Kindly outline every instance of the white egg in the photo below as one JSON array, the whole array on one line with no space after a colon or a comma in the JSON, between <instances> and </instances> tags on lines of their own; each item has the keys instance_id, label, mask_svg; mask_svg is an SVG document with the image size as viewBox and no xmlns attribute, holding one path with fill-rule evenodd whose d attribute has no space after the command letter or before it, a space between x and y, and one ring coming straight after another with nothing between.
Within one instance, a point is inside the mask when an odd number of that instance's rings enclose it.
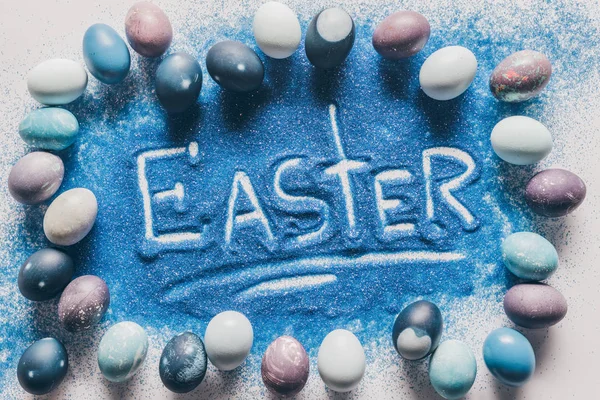
<instances>
[{"instance_id":1,"label":"white egg","mask_svg":"<svg viewBox=\"0 0 600 400\"><path fill-rule=\"evenodd\" d=\"M318 370L321 377L325 384L331 389L338 392L347 392L352 390L358 386L364 374L366 365L364 349L356 336L348 330L339 329L331 332L326 336L321 345L318 352Z\"/></svg>"},{"instance_id":2,"label":"white egg","mask_svg":"<svg viewBox=\"0 0 600 400\"><path fill-rule=\"evenodd\" d=\"M476 74L478 64L475 55L469 50L461 46L449 46L438 50L432 54L426 59L421 68L419 77L421 88L426 95L436 100L450 100L459 96L466 91L471 84Z\"/></svg>"},{"instance_id":3,"label":"white egg","mask_svg":"<svg viewBox=\"0 0 600 400\"><path fill-rule=\"evenodd\" d=\"M551 152L553 144L551 135L548 129L541 123L534 119L523 116L513 116L504 119L497 123L493 129L491 135L491 144L496 154L503 160L509 163L517 165L527 165L536 163L542 160Z\"/></svg>"},{"instance_id":4,"label":"white egg","mask_svg":"<svg viewBox=\"0 0 600 400\"><path fill-rule=\"evenodd\" d=\"M278 59L283 59L292 55L297 49L301 40L301 30L299 21L295 12L291 10L288 6L278 2L267 2L260 7L254 16L253 31L255 39L259 47L267 56Z\"/></svg>"},{"instance_id":5,"label":"white egg","mask_svg":"<svg viewBox=\"0 0 600 400\"><path fill-rule=\"evenodd\" d=\"M82 95L86 88L88 80L87 74L82 65L74 61L66 59L50 59L39 64L30 71L27 78L27 83L28 89L33 98L39 102L46 105L62 105L70 103Z\"/></svg>"},{"instance_id":6,"label":"white egg","mask_svg":"<svg viewBox=\"0 0 600 400\"><path fill-rule=\"evenodd\" d=\"M205 331L204 342L207 355L211 363L218 369L224 371L229 371L234 369L242 364L250 352L253 342L253 329L249 320L241 313L234 311L225 311L215 316L209 323Z\"/></svg>"}]
</instances>

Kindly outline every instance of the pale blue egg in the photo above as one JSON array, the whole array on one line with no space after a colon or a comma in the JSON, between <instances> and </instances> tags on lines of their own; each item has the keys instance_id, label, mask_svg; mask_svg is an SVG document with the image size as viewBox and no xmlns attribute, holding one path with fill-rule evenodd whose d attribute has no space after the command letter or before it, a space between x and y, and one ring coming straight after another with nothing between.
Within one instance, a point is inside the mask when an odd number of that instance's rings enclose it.
<instances>
[{"instance_id":1,"label":"pale blue egg","mask_svg":"<svg viewBox=\"0 0 600 400\"><path fill-rule=\"evenodd\" d=\"M31 111L19 125L19 134L26 143L33 147L49 150L62 150L68 147L74 142L79 131L79 124L75 116L70 112L64 109L58 108L43 108Z\"/></svg>"},{"instance_id":2,"label":"pale blue egg","mask_svg":"<svg viewBox=\"0 0 600 400\"><path fill-rule=\"evenodd\" d=\"M148 338L143 328L134 322L126 321L112 326L104 335L100 343L98 351L98 364L101 371L105 378L112 382L124 382L130 379L139 369L145 360L148 348Z\"/></svg>"},{"instance_id":3,"label":"pale blue egg","mask_svg":"<svg viewBox=\"0 0 600 400\"><path fill-rule=\"evenodd\" d=\"M449 340L440 344L431 357L429 367L429 375L431 383L438 394L446 399L458 399L464 396L471 388L475 380L477 372L477 368L475 356L469 347L461 341L455 340Z\"/></svg>"},{"instance_id":4,"label":"pale blue egg","mask_svg":"<svg viewBox=\"0 0 600 400\"><path fill-rule=\"evenodd\" d=\"M128 74L130 67L130 54L127 46L124 41L114 29L105 24L93 24L86 32L83 39L83 50L85 62L92 75L100 81L107 84L113 84L121 82Z\"/></svg>"},{"instance_id":5,"label":"pale blue egg","mask_svg":"<svg viewBox=\"0 0 600 400\"><path fill-rule=\"evenodd\" d=\"M558 266L558 254L554 246L547 240L543 237L533 232L517 232L507 237L502 244L502 255L503 261L507 269L519 278L528 280L539 281L546 279L554 273Z\"/></svg>"}]
</instances>

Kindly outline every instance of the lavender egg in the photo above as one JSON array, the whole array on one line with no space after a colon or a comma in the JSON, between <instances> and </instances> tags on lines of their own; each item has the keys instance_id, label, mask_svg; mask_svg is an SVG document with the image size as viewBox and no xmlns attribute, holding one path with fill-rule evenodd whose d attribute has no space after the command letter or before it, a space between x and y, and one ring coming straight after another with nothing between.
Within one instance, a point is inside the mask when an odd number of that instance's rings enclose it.
<instances>
[{"instance_id":1,"label":"lavender egg","mask_svg":"<svg viewBox=\"0 0 600 400\"><path fill-rule=\"evenodd\" d=\"M86 275L77 278L68 285L63 292L60 298L58 306L58 311L59 321L68 332L75 332L85 330L98 323L104 315L110 303L110 297L108 288L104 280L96 276L90 275Z\"/></svg>"},{"instance_id":2,"label":"lavender egg","mask_svg":"<svg viewBox=\"0 0 600 400\"><path fill-rule=\"evenodd\" d=\"M549 327L558 323L565 317L568 307L566 299L559 291L552 287L544 284L534 283L527 283L514 286L506 293L504 300L504 309L509 319L517 325L525 328L536 329Z\"/></svg>"},{"instance_id":3,"label":"lavender egg","mask_svg":"<svg viewBox=\"0 0 600 400\"><path fill-rule=\"evenodd\" d=\"M295 338L288 336L281 336L271 343L267 349L262 359L261 372L263 381L268 390L280 397L289 397L293 396L301 391L307 382L309 374L309 358L304 348Z\"/></svg>"},{"instance_id":4,"label":"lavender egg","mask_svg":"<svg viewBox=\"0 0 600 400\"><path fill-rule=\"evenodd\" d=\"M173 33L171 24L166 14L156 5L146 1L135 3L129 10L125 22L125 30L127 39L132 48L139 54L145 57L158 57L165 53L172 41Z\"/></svg>"},{"instance_id":5,"label":"lavender egg","mask_svg":"<svg viewBox=\"0 0 600 400\"><path fill-rule=\"evenodd\" d=\"M45 152L32 152L21 158L11 169L8 179L8 188L11 195L18 202L24 204L38 204L50 198L59 188L63 180L64 174L64 166L61 158L53 154Z\"/></svg>"},{"instance_id":6,"label":"lavender egg","mask_svg":"<svg viewBox=\"0 0 600 400\"><path fill-rule=\"evenodd\" d=\"M532 210L537 214L548 217L559 217L564 216L572 212L579 207L585 198L586 194L586 186L582 179L573 173L563 169L548 169L538 173L530 179L526 187L525 197L527 203Z\"/></svg>"},{"instance_id":7,"label":"lavender egg","mask_svg":"<svg viewBox=\"0 0 600 400\"><path fill-rule=\"evenodd\" d=\"M413 11L400 11L390 15L381 22L376 28L373 35L372 43L376 51L385 58L394 60L411 57L421 51L428 41L430 34L430 25L427 19L422 15Z\"/></svg>"},{"instance_id":8,"label":"lavender egg","mask_svg":"<svg viewBox=\"0 0 600 400\"><path fill-rule=\"evenodd\" d=\"M495 97L500 101L509 102L520 102L528 100L536 96L545 88L549 81L552 73L552 67L550 62L544 54L531 50L524 50L512 54L503 60L493 71L489 83L490 89Z\"/></svg>"}]
</instances>

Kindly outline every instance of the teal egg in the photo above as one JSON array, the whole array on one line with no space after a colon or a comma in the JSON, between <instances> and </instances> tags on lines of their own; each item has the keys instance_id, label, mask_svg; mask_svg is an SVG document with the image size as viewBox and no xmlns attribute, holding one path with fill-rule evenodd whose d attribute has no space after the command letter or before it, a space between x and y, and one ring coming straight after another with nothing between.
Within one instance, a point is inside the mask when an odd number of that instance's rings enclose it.
<instances>
[{"instance_id":1,"label":"teal egg","mask_svg":"<svg viewBox=\"0 0 600 400\"><path fill-rule=\"evenodd\" d=\"M79 124L75 116L70 112L64 109L58 108L43 108L31 111L19 125L19 134L24 141L31 146L42 149L59 151L67 148L74 142L79 131Z\"/></svg>"},{"instance_id":2,"label":"teal egg","mask_svg":"<svg viewBox=\"0 0 600 400\"><path fill-rule=\"evenodd\" d=\"M500 328L491 332L487 337L483 346L483 352L484 362L494 377L504 384L508 386L516 387L521 386L529 380L535 371L535 355L532 347L527 338L517 331L509 328Z\"/></svg>"},{"instance_id":3,"label":"teal egg","mask_svg":"<svg viewBox=\"0 0 600 400\"><path fill-rule=\"evenodd\" d=\"M148 348L148 338L143 328L134 322L125 321L114 325L105 333L100 343L98 351L98 364L101 371L105 378L112 382L124 382L130 379L138 370L145 360Z\"/></svg>"},{"instance_id":4,"label":"teal egg","mask_svg":"<svg viewBox=\"0 0 600 400\"><path fill-rule=\"evenodd\" d=\"M440 344L431 357L429 365L429 375L431 384L439 395L446 399L452 400L462 398L471 388L475 380L477 372L477 366L475 356L468 346L462 342L457 340L449 340Z\"/></svg>"},{"instance_id":5,"label":"teal egg","mask_svg":"<svg viewBox=\"0 0 600 400\"><path fill-rule=\"evenodd\" d=\"M508 270L521 279L540 281L546 279L554 273L558 266L558 255L556 250L552 244L542 236L532 232L519 232L511 235L505 239L502 245L502 255L503 261Z\"/></svg>"},{"instance_id":6,"label":"teal egg","mask_svg":"<svg viewBox=\"0 0 600 400\"><path fill-rule=\"evenodd\" d=\"M105 84L113 84L121 82L128 74L130 67L130 55L129 50L124 41L114 29L108 25L99 23L89 27L84 36L83 41L83 52L85 62L89 70L94 77Z\"/></svg>"}]
</instances>

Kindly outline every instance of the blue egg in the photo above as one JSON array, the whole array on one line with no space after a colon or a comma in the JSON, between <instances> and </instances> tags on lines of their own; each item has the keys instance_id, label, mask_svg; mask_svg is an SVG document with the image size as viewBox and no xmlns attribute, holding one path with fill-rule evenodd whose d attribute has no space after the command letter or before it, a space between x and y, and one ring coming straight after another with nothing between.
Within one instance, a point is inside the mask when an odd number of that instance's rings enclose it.
<instances>
[{"instance_id":1,"label":"blue egg","mask_svg":"<svg viewBox=\"0 0 600 400\"><path fill-rule=\"evenodd\" d=\"M208 52L206 58L206 64L209 74L213 80L225 89L237 92L247 92L255 90L262 84L264 77L264 67L258 55L250 48L241 42L227 40L215 44Z\"/></svg>"},{"instance_id":2,"label":"blue egg","mask_svg":"<svg viewBox=\"0 0 600 400\"><path fill-rule=\"evenodd\" d=\"M24 141L31 146L42 149L59 151L69 147L75 140L79 132L79 124L75 116L67 110L59 108L44 108L31 111L19 125L19 134Z\"/></svg>"},{"instance_id":3,"label":"blue egg","mask_svg":"<svg viewBox=\"0 0 600 400\"><path fill-rule=\"evenodd\" d=\"M19 382L23 389L29 393L36 395L42 395L50 392L58 387L66 376L68 369L68 357L67 352L62 343L53 338L44 338L34 343L24 351L20 359L17 368L17 375Z\"/></svg>"},{"instance_id":4,"label":"blue egg","mask_svg":"<svg viewBox=\"0 0 600 400\"><path fill-rule=\"evenodd\" d=\"M440 344L431 357L429 365L429 375L431 384L439 395L446 399L452 400L463 398L471 388L475 380L477 372L477 366L475 357L473 353L467 345L457 340L449 340Z\"/></svg>"},{"instance_id":5,"label":"blue egg","mask_svg":"<svg viewBox=\"0 0 600 400\"><path fill-rule=\"evenodd\" d=\"M546 279L554 273L558 266L559 261L557 252L554 246L547 240L543 237L533 232L517 232L507 237L502 244L502 255L503 261L508 270L521 279L540 281Z\"/></svg>"},{"instance_id":6,"label":"blue egg","mask_svg":"<svg viewBox=\"0 0 600 400\"><path fill-rule=\"evenodd\" d=\"M148 338L146 333L142 327L135 323L130 321L125 321L116 324L106 331L99 344L97 356L99 369L107 380L112 382L121 383L130 379L139 370L146 358L148 347Z\"/></svg>"},{"instance_id":7,"label":"blue egg","mask_svg":"<svg viewBox=\"0 0 600 400\"><path fill-rule=\"evenodd\" d=\"M355 25L351 17L345 10L336 7L323 10L314 17L310 23L307 30L305 40L305 52L310 63L319 68L326 69L334 68L342 64L349 54L354 44L355 38Z\"/></svg>"},{"instance_id":8,"label":"blue egg","mask_svg":"<svg viewBox=\"0 0 600 400\"><path fill-rule=\"evenodd\" d=\"M167 112L172 113L179 113L185 111L197 101L202 85L202 71L198 62L191 56L183 52L179 52L169 56L162 61L156 72L155 86L158 99Z\"/></svg>"},{"instance_id":9,"label":"blue egg","mask_svg":"<svg viewBox=\"0 0 600 400\"><path fill-rule=\"evenodd\" d=\"M21 266L18 277L18 287L23 296L34 301L42 301L51 299L57 296L68 284L71 280L74 270L74 265L72 259L64 252L51 248L45 248L36 252L27 259Z\"/></svg>"},{"instance_id":10,"label":"blue egg","mask_svg":"<svg viewBox=\"0 0 600 400\"><path fill-rule=\"evenodd\" d=\"M207 370L207 356L203 342L200 337L190 332L185 332L176 336L169 341L165 347L160 358L159 371L160 378L165 386L170 390L177 393L186 393L195 389L203 380Z\"/></svg>"},{"instance_id":11,"label":"blue egg","mask_svg":"<svg viewBox=\"0 0 600 400\"><path fill-rule=\"evenodd\" d=\"M535 355L532 346L525 336L515 330L508 328L500 328L491 332L487 337L483 346L483 356L486 365L494 377L507 386L519 387L528 381L535 371Z\"/></svg>"},{"instance_id":12,"label":"blue egg","mask_svg":"<svg viewBox=\"0 0 600 400\"><path fill-rule=\"evenodd\" d=\"M130 53L124 41L114 29L105 24L93 24L85 33L83 40L83 47L84 59L87 66L92 75L100 81L107 84L113 84L121 82L128 74L130 67Z\"/></svg>"},{"instance_id":13,"label":"blue egg","mask_svg":"<svg viewBox=\"0 0 600 400\"><path fill-rule=\"evenodd\" d=\"M429 355L435 350L439 343L442 334L443 326L443 321L441 313L438 307L434 304L428 301L420 300L409 305L398 315L395 321L392 334L393 344L400 355L407 360L419 360Z\"/></svg>"}]
</instances>

